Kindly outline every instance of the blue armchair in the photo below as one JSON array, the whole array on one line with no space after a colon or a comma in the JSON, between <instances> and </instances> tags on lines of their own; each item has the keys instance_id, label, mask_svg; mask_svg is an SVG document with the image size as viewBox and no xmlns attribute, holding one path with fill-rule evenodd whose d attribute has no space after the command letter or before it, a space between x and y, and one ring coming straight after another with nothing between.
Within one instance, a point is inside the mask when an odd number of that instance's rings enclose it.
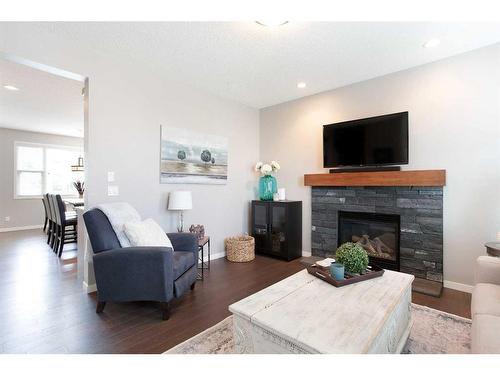
<instances>
[{"instance_id":1,"label":"blue armchair","mask_svg":"<svg viewBox=\"0 0 500 375\"><path fill-rule=\"evenodd\" d=\"M161 307L163 320L167 320L169 316L169 303L173 298L180 297L189 289L194 290L197 274L198 244L195 235L188 233L171 233L167 234L174 248L162 247L130 247L122 248L114 231L106 215L100 209L91 209L83 215L87 230L94 254L93 259L98 295L98 300L96 312L101 313L104 309L106 302L151 301L158 301Z\"/></svg>"}]
</instances>

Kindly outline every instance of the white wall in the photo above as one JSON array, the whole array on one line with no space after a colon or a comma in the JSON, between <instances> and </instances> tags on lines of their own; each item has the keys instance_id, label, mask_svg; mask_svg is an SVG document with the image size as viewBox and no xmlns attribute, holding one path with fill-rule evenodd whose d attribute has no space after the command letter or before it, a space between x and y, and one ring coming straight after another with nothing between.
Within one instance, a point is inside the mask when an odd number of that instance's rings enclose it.
<instances>
[{"instance_id":1,"label":"white wall","mask_svg":"<svg viewBox=\"0 0 500 375\"><path fill-rule=\"evenodd\" d=\"M61 136L49 134L16 130L12 129L0 128L0 174L2 177L0 181L0 229L26 227L42 225L44 221L44 211L41 199L14 199L14 142L19 141L45 144L70 146L79 147L83 147L83 139L74 137ZM5 221L6 216L10 216L10 221Z\"/></svg>"},{"instance_id":2,"label":"white wall","mask_svg":"<svg viewBox=\"0 0 500 375\"><path fill-rule=\"evenodd\" d=\"M303 174L328 172L322 168L322 125L341 121L409 110L410 122L410 164L404 169L447 169L447 184L444 191L444 280L465 284L472 284L474 259L485 252L483 243L494 240L500 229L500 45L498 44L430 64L366 81L290 102L263 109L260 116L261 127L260 142L261 160L278 160L282 168L277 176L279 186L287 188L287 198L303 200L303 250L309 252L311 244L311 205L310 188L303 186Z\"/></svg>"},{"instance_id":3,"label":"white wall","mask_svg":"<svg viewBox=\"0 0 500 375\"><path fill-rule=\"evenodd\" d=\"M57 35L38 28L35 24L2 23L0 27L0 51L84 75L89 78L89 126L85 128L86 156L86 192L87 206L110 201L126 201L135 206L144 218L151 217L159 221L166 231L175 230L177 215L166 210L168 192L177 189L188 189L193 191L193 201L194 209L185 215L186 224L197 223L204 224L207 232L212 238L212 253L223 253L223 238L248 231L249 202L254 196L254 189L257 180L252 170L253 163L258 159L259 141L259 115L257 110L220 98L162 78L131 61L117 60L112 56L97 55L94 51L84 49L65 35ZM227 185L175 185L159 184L160 124L178 127L185 127L205 133L229 137L229 168ZM120 191L120 197L107 197L107 171L114 171Z\"/></svg>"}]
</instances>

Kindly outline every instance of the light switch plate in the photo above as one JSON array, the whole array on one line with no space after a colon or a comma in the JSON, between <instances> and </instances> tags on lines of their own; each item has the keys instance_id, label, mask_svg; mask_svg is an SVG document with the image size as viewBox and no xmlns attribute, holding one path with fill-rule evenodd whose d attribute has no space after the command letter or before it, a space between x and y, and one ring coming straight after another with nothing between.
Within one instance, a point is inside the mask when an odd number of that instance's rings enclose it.
<instances>
[{"instance_id":1,"label":"light switch plate","mask_svg":"<svg viewBox=\"0 0 500 375\"><path fill-rule=\"evenodd\" d=\"M108 188L108 196L119 196L119 187L116 185L109 185Z\"/></svg>"},{"instance_id":2,"label":"light switch plate","mask_svg":"<svg viewBox=\"0 0 500 375\"><path fill-rule=\"evenodd\" d=\"M108 171L107 174L107 181L110 182L114 182L115 180L115 172L111 171Z\"/></svg>"}]
</instances>

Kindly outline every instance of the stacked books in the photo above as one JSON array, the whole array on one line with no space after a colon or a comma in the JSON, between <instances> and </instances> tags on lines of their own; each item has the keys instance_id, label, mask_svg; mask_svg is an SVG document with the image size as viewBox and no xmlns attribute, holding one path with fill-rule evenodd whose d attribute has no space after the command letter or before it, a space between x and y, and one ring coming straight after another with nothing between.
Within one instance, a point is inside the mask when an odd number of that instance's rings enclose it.
<instances>
[{"instance_id":1,"label":"stacked books","mask_svg":"<svg viewBox=\"0 0 500 375\"><path fill-rule=\"evenodd\" d=\"M315 264L319 267L324 268L329 268L331 264L331 263L335 262L335 259L331 258L326 258L326 259L319 261L318 260Z\"/></svg>"}]
</instances>

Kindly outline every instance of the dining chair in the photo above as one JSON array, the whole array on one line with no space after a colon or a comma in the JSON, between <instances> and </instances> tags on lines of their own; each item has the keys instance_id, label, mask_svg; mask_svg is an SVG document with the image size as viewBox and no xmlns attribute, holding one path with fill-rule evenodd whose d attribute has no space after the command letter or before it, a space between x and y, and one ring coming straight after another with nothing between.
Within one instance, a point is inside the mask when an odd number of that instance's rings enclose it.
<instances>
[{"instance_id":1,"label":"dining chair","mask_svg":"<svg viewBox=\"0 0 500 375\"><path fill-rule=\"evenodd\" d=\"M47 193L48 194L44 194L44 197L46 208L48 218L47 229L47 233L46 231L47 237L47 244L50 244L51 237L53 224L52 217L51 209L50 205L49 194Z\"/></svg>"},{"instance_id":2,"label":"dining chair","mask_svg":"<svg viewBox=\"0 0 500 375\"><path fill-rule=\"evenodd\" d=\"M54 195L52 194L47 194L47 198L50 216L49 219L49 226L48 237L47 242L51 248L55 251L55 243L56 239L57 227L56 212L54 202Z\"/></svg>"},{"instance_id":3,"label":"dining chair","mask_svg":"<svg viewBox=\"0 0 500 375\"><path fill-rule=\"evenodd\" d=\"M43 230L46 234L49 218L49 213L47 193L42 196L42 201L44 209L45 214L45 218L44 223Z\"/></svg>"},{"instance_id":4,"label":"dining chair","mask_svg":"<svg viewBox=\"0 0 500 375\"><path fill-rule=\"evenodd\" d=\"M56 232L55 251L58 255L60 258L65 244L77 242L77 218L75 214L66 212L66 206L62 199L60 195L54 195L54 203L56 214L57 229ZM69 226L72 229L68 229Z\"/></svg>"}]
</instances>

